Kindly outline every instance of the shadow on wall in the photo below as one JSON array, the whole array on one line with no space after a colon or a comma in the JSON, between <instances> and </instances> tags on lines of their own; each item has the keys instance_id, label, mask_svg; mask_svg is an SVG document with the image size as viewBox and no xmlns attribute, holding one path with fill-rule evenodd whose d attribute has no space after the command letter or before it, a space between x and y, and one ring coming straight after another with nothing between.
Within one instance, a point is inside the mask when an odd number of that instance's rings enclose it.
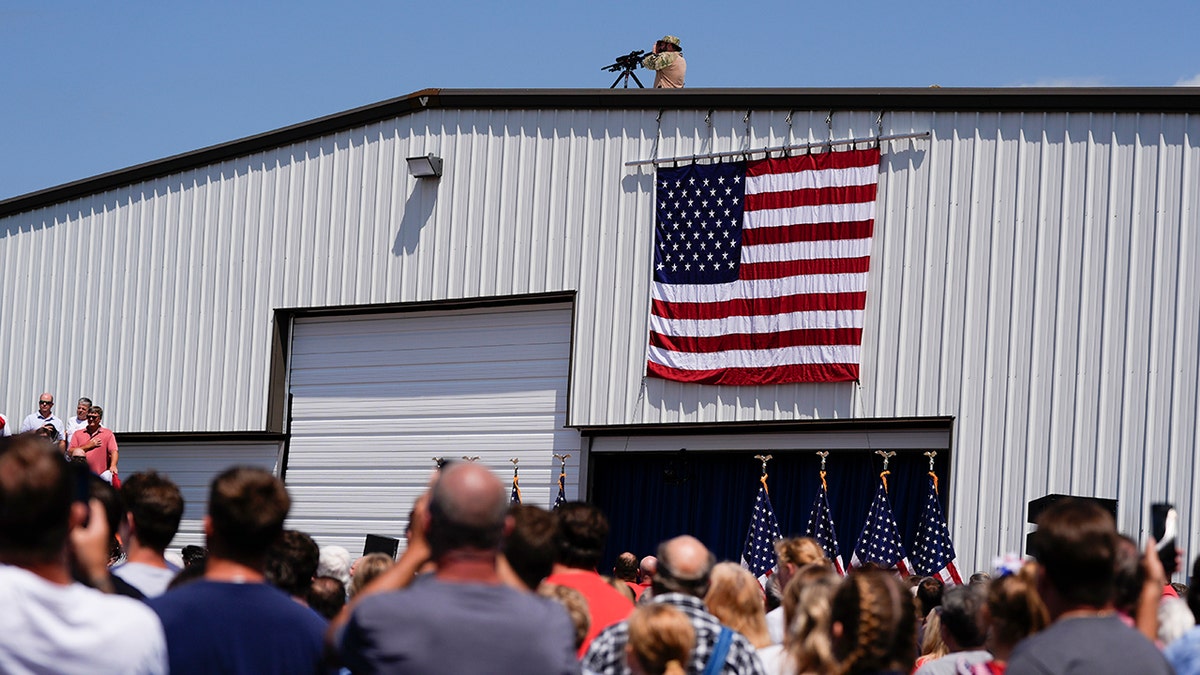
<instances>
[{"instance_id":1,"label":"shadow on wall","mask_svg":"<svg viewBox=\"0 0 1200 675\"><path fill-rule=\"evenodd\" d=\"M397 257L414 253L418 245L422 228L430 221L439 193L437 180L421 179L414 179L415 185L404 206L403 213L392 248L393 255Z\"/></svg>"},{"instance_id":2,"label":"shadow on wall","mask_svg":"<svg viewBox=\"0 0 1200 675\"><path fill-rule=\"evenodd\" d=\"M755 387L734 387L685 384L647 376L643 382L644 392L642 409L633 411L633 419L640 421L675 421L676 417L688 420L700 419L703 411L731 407L738 408L736 419L809 420L847 419L862 415L855 415L856 384L852 382L836 383L802 383ZM772 409L759 411L747 407L747 402L757 400L773 402Z\"/></svg>"}]
</instances>

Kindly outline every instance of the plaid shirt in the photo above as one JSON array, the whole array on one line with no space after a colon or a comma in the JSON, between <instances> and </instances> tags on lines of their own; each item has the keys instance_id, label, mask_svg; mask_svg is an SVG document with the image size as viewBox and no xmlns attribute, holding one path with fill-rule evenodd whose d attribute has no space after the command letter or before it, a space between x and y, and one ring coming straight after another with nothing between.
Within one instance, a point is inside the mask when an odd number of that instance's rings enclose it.
<instances>
[{"instance_id":1,"label":"plaid shirt","mask_svg":"<svg viewBox=\"0 0 1200 675\"><path fill-rule=\"evenodd\" d=\"M675 592L653 597L651 601L669 604L682 611L690 620L695 630L697 639L692 652L688 672L694 675L702 673L717 641L722 626L717 618L707 612L701 599ZM591 644L582 662L584 671L598 673L602 675L629 675L631 671L626 664L625 647L628 640L628 623L623 621L609 627L599 634ZM754 648L744 636L735 632L721 672L731 675L766 675Z\"/></svg>"}]
</instances>

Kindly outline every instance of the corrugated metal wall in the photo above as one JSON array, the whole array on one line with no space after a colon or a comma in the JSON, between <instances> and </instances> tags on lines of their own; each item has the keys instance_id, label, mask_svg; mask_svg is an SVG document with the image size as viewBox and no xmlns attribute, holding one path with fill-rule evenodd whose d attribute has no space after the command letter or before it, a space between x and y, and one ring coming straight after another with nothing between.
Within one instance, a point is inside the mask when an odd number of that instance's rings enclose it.
<instances>
[{"instance_id":1,"label":"corrugated metal wall","mask_svg":"<svg viewBox=\"0 0 1200 675\"><path fill-rule=\"evenodd\" d=\"M1121 499L1121 527L1137 531L1145 503L1166 496L1181 504L1188 527L1200 514L1192 486L1195 467L1200 306L1191 298L1197 283L1197 116L1173 114L884 113L883 134L931 130L932 137L885 146L861 384L725 388L642 381L653 186L651 170L625 168L628 159L754 148L796 140L869 135L877 112L835 112L827 129L824 112L662 111L572 110L540 111L436 109L7 218L0 222L0 343L7 348L0 409L19 420L45 388L65 403L84 393L105 404L113 427L130 431L256 430L265 427L271 319L275 307L330 306L578 290L570 424L603 424L947 415L956 417L951 523L967 566L984 567L995 553L1021 545L1025 501L1048 492L1088 493ZM417 181L406 174L404 158L429 152L447 159L441 181Z\"/></svg>"}]
</instances>

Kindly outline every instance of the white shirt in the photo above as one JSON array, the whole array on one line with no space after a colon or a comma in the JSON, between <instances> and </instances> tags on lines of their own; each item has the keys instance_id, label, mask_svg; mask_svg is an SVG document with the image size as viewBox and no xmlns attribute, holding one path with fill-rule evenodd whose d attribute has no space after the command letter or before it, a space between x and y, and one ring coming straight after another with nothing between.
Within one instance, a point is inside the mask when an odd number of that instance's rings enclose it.
<instances>
[{"instance_id":1,"label":"white shirt","mask_svg":"<svg viewBox=\"0 0 1200 675\"><path fill-rule=\"evenodd\" d=\"M49 417L44 417L35 412L28 415L23 421L19 433L23 433L38 429L48 423L53 424L57 430L60 436L59 440L66 440L63 436L65 429L63 421L52 413Z\"/></svg>"},{"instance_id":2,"label":"white shirt","mask_svg":"<svg viewBox=\"0 0 1200 675\"><path fill-rule=\"evenodd\" d=\"M0 565L0 662L0 672L7 674L40 673L72 674L121 673L152 675L168 673L168 663L164 632L157 615L146 605L130 598L105 594L77 583L59 585L18 567Z\"/></svg>"},{"instance_id":3,"label":"white shirt","mask_svg":"<svg viewBox=\"0 0 1200 675\"><path fill-rule=\"evenodd\" d=\"M87 427L87 423L86 417L83 421L76 418L68 418L65 423L66 427L66 433L64 438L69 444L74 432Z\"/></svg>"}]
</instances>

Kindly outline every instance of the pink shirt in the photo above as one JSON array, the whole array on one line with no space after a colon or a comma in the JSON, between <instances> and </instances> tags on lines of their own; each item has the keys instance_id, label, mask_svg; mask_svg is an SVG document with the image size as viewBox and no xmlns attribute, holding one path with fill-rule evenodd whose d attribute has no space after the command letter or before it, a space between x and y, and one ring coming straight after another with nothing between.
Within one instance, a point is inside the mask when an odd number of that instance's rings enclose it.
<instances>
[{"instance_id":1,"label":"pink shirt","mask_svg":"<svg viewBox=\"0 0 1200 675\"><path fill-rule=\"evenodd\" d=\"M100 439L101 445L86 452L86 459L90 470L98 474L109 470L112 454L118 450L114 435L108 428L100 427L96 433L96 437ZM91 441L92 437L85 428L79 430L71 437L70 448L80 447Z\"/></svg>"}]
</instances>

